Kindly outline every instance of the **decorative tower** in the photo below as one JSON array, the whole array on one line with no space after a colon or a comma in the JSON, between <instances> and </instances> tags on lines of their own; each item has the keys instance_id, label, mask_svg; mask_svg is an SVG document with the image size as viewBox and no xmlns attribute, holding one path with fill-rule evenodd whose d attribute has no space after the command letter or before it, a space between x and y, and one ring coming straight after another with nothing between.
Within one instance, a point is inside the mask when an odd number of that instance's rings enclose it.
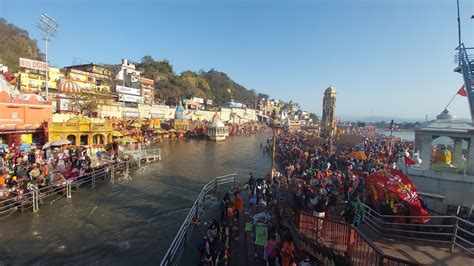
<instances>
[{"instance_id":1,"label":"decorative tower","mask_svg":"<svg viewBox=\"0 0 474 266\"><path fill-rule=\"evenodd\" d=\"M322 124L321 126L322 130L321 132L323 137L328 138L332 137L334 132L334 128L333 124L336 105L336 90L334 87L330 86L325 90L323 101L323 107L322 118L321 122Z\"/></svg>"}]
</instances>

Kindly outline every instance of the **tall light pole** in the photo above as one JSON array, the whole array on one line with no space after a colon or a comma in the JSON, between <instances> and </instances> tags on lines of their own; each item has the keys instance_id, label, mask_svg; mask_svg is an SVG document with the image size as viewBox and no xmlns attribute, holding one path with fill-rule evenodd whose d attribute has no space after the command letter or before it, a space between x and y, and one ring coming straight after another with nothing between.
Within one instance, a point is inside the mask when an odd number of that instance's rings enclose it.
<instances>
[{"instance_id":1,"label":"tall light pole","mask_svg":"<svg viewBox=\"0 0 474 266\"><path fill-rule=\"evenodd\" d=\"M255 111L254 109L255 115L255 121L258 122L257 107L258 96L259 94L256 90L255 92L255 102L254 107Z\"/></svg>"},{"instance_id":2,"label":"tall light pole","mask_svg":"<svg viewBox=\"0 0 474 266\"><path fill-rule=\"evenodd\" d=\"M45 89L46 101L50 100L49 99L49 90L48 86L49 76L48 50L48 43L52 38L56 36L59 25L56 21L47 15L48 14L42 13L41 16L37 26L42 32L42 37L44 41L45 39L45 52L47 67L46 75L45 80Z\"/></svg>"}]
</instances>

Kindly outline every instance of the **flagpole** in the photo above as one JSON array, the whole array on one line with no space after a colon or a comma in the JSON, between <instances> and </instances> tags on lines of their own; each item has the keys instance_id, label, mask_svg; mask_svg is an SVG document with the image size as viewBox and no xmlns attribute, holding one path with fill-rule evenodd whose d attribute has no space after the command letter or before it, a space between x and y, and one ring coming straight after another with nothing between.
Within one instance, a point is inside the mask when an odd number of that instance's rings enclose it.
<instances>
[{"instance_id":1,"label":"flagpole","mask_svg":"<svg viewBox=\"0 0 474 266\"><path fill-rule=\"evenodd\" d=\"M457 94L458 96L458 92L456 92L452 98L444 109L447 109L448 107L452 102L456 96Z\"/></svg>"}]
</instances>

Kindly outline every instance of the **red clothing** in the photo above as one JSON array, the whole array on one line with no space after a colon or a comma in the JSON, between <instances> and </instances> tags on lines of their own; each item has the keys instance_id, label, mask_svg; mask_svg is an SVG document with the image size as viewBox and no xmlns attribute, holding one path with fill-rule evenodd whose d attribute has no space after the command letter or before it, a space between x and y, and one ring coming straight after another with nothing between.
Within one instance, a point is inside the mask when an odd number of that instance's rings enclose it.
<instances>
[{"instance_id":1,"label":"red clothing","mask_svg":"<svg viewBox=\"0 0 474 266\"><path fill-rule=\"evenodd\" d=\"M294 246L292 242L287 242L285 241L282 247L282 251L283 255L282 258L282 266L290 266L291 260L293 254Z\"/></svg>"},{"instance_id":2,"label":"red clothing","mask_svg":"<svg viewBox=\"0 0 474 266\"><path fill-rule=\"evenodd\" d=\"M242 199L240 195L238 194L235 199L234 198L233 204L238 212L241 213L243 213L244 209L244 204Z\"/></svg>"}]
</instances>

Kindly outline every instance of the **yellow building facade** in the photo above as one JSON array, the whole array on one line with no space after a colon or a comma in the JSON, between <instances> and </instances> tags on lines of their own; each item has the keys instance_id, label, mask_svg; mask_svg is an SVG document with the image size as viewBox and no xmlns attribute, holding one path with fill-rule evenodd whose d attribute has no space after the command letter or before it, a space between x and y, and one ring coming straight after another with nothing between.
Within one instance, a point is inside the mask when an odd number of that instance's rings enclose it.
<instances>
[{"instance_id":1,"label":"yellow building facade","mask_svg":"<svg viewBox=\"0 0 474 266\"><path fill-rule=\"evenodd\" d=\"M113 127L111 121L99 122L93 122L89 119L84 117L75 117L63 122L52 122L48 123L48 137L49 141L64 140L69 140L74 145L90 145L88 146L104 145L108 143L112 140L112 135Z\"/></svg>"},{"instance_id":2,"label":"yellow building facade","mask_svg":"<svg viewBox=\"0 0 474 266\"><path fill-rule=\"evenodd\" d=\"M15 76L19 81L19 90L23 92L30 92L35 93L44 91L46 79L46 72L33 69L21 68L20 71L15 74ZM61 81L64 77L64 74L59 68L49 67L48 87L51 93L55 93L58 89Z\"/></svg>"}]
</instances>

